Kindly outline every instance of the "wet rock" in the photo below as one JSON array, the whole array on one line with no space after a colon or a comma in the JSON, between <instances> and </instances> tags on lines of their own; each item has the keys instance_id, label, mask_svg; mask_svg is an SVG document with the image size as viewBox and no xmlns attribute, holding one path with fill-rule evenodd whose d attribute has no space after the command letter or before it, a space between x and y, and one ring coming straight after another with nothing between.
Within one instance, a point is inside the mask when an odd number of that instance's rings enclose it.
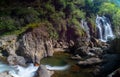
<instances>
[{"instance_id":1,"label":"wet rock","mask_svg":"<svg viewBox=\"0 0 120 77\"><path fill-rule=\"evenodd\" d=\"M0 73L0 77L14 77L12 76L7 72L2 72L4 73Z\"/></svg>"},{"instance_id":2,"label":"wet rock","mask_svg":"<svg viewBox=\"0 0 120 77\"><path fill-rule=\"evenodd\" d=\"M10 65L19 65L26 66L26 62L24 58L25 57L20 56L16 56L10 55L11 56L7 57L7 60Z\"/></svg>"},{"instance_id":3,"label":"wet rock","mask_svg":"<svg viewBox=\"0 0 120 77\"><path fill-rule=\"evenodd\" d=\"M75 54L79 54L81 57L88 56L89 51L89 47L87 46L81 46L83 47L78 47L80 48L76 49Z\"/></svg>"},{"instance_id":4,"label":"wet rock","mask_svg":"<svg viewBox=\"0 0 120 77\"><path fill-rule=\"evenodd\" d=\"M44 65L40 65L40 67L39 67L35 76L36 77L50 77L55 73L52 71L47 70L45 66Z\"/></svg>"},{"instance_id":5,"label":"wet rock","mask_svg":"<svg viewBox=\"0 0 120 77\"><path fill-rule=\"evenodd\" d=\"M0 47L2 50L6 50L9 54L16 55L15 52L17 48L16 42L17 38L17 36L13 35L8 35L10 36L5 36L0 38Z\"/></svg>"},{"instance_id":6,"label":"wet rock","mask_svg":"<svg viewBox=\"0 0 120 77\"><path fill-rule=\"evenodd\" d=\"M83 58L77 54L77 55L71 57L71 59L77 60L81 60Z\"/></svg>"},{"instance_id":7,"label":"wet rock","mask_svg":"<svg viewBox=\"0 0 120 77\"><path fill-rule=\"evenodd\" d=\"M120 77L120 70L115 71L112 75L107 76L110 77Z\"/></svg>"},{"instance_id":8,"label":"wet rock","mask_svg":"<svg viewBox=\"0 0 120 77\"><path fill-rule=\"evenodd\" d=\"M101 55L103 52L104 51L100 48L98 47L94 47L89 50L90 52L95 54L97 57L97 55Z\"/></svg>"},{"instance_id":9,"label":"wet rock","mask_svg":"<svg viewBox=\"0 0 120 77\"><path fill-rule=\"evenodd\" d=\"M93 58L86 59L85 61L79 61L78 64L81 65L85 66L89 65L93 65L101 63L103 61L99 58L97 58L93 57Z\"/></svg>"}]
</instances>

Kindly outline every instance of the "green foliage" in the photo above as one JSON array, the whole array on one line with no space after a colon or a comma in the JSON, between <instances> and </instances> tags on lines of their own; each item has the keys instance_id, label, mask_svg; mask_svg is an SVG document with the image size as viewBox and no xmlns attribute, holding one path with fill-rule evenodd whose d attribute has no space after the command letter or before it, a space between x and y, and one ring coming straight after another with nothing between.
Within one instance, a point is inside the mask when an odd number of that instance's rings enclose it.
<instances>
[{"instance_id":1,"label":"green foliage","mask_svg":"<svg viewBox=\"0 0 120 77\"><path fill-rule=\"evenodd\" d=\"M81 19L85 19L85 12L82 11L78 9L74 11L73 12L72 14L73 18Z\"/></svg>"},{"instance_id":2,"label":"green foliage","mask_svg":"<svg viewBox=\"0 0 120 77\"><path fill-rule=\"evenodd\" d=\"M75 33L76 35L80 35L81 36L84 35L84 30L81 28L80 23L77 19L74 18L73 19L70 19L69 24L72 26L73 26L74 29L75 29ZM74 25L74 26L73 25Z\"/></svg>"},{"instance_id":3,"label":"green foliage","mask_svg":"<svg viewBox=\"0 0 120 77\"><path fill-rule=\"evenodd\" d=\"M14 22L15 24L15 20L14 20L9 17L1 17L0 20L0 31L4 30L5 31L11 31L16 29Z\"/></svg>"},{"instance_id":4,"label":"green foliage","mask_svg":"<svg viewBox=\"0 0 120 77\"><path fill-rule=\"evenodd\" d=\"M96 14L105 15L111 17L111 21L112 19L114 25L119 26L120 24L120 11L119 9L115 4L108 2L110 0L31 0L23 0L25 1L19 0L12 0L14 2L11 2L11 0L2 0L1 0L0 5L0 17L1 15L0 24L0 34L5 33L7 34L12 33L19 34L23 32L27 29L30 28L34 28L39 26L42 25L41 22L47 23L47 27L50 33L49 33L51 38L58 38L58 36L57 32L60 32L62 29L64 34L67 29L67 26L65 25L70 25L70 27L73 27L73 25L75 29L77 34L83 35L84 33L83 29L80 27L80 23L81 19L83 19L87 20L94 30L95 26L95 18ZM9 8L8 6L9 4ZM21 1L23 2L20 2ZM46 22L47 21L49 22Z\"/></svg>"},{"instance_id":5,"label":"green foliage","mask_svg":"<svg viewBox=\"0 0 120 77\"><path fill-rule=\"evenodd\" d=\"M70 4L69 2L66 6L65 11L66 17L70 17L73 11L75 11L75 9L76 9L74 4L71 2Z\"/></svg>"},{"instance_id":6,"label":"green foliage","mask_svg":"<svg viewBox=\"0 0 120 77\"><path fill-rule=\"evenodd\" d=\"M85 6L85 0L74 0L73 3L78 6L81 7Z\"/></svg>"},{"instance_id":7,"label":"green foliage","mask_svg":"<svg viewBox=\"0 0 120 77\"><path fill-rule=\"evenodd\" d=\"M58 34L51 23L47 22L46 21L47 25L46 25L48 30L49 36L50 38L54 39L58 39L59 34L58 36Z\"/></svg>"},{"instance_id":8,"label":"green foliage","mask_svg":"<svg viewBox=\"0 0 120 77\"><path fill-rule=\"evenodd\" d=\"M40 23L31 23L29 24L25 27L31 28L35 28L40 26Z\"/></svg>"},{"instance_id":9,"label":"green foliage","mask_svg":"<svg viewBox=\"0 0 120 77\"><path fill-rule=\"evenodd\" d=\"M120 26L120 8L113 16L113 24L116 26Z\"/></svg>"},{"instance_id":10,"label":"green foliage","mask_svg":"<svg viewBox=\"0 0 120 77\"><path fill-rule=\"evenodd\" d=\"M100 8L99 14L105 15L106 14L111 16L112 15L116 13L117 9L118 8L114 5L116 4L110 3L103 3Z\"/></svg>"},{"instance_id":11,"label":"green foliage","mask_svg":"<svg viewBox=\"0 0 120 77\"><path fill-rule=\"evenodd\" d=\"M110 17L112 21L112 23L116 29L117 27L115 26L120 26L120 19L119 21L120 17L120 8L118 7L114 4L109 2L105 2L104 4L103 2L103 6L102 4L99 11L99 14L104 15L106 15Z\"/></svg>"},{"instance_id":12,"label":"green foliage","mask_svg":"<svg viewBox=\"0 0 120 77\"><path fill-rule=\"evenodd\" d=\"M62 11L64 8L65 10L66 4L65 0L53 0L53 4L54 4L56 10L58 11Z\"/></svg>"},{"instance_id":13,"label":"green foliage","mask_svg":"<svg viewBox=\"0 0 120 77\"><path fill-rule=\"evenodd\" d=\"M27 23L38 21L39 21L38 15L39 17L39 12L37 12L34 8L30 7L27 8L17 8L13 10L12 11L13 15L15 15L20 18L23 18L26 22Z\"/></svg>"},{"instance_id":14,"label":"green foliage","mask_svg":"<svg viewBox=\"0 0 120 77\"><path fill-rule=\"evenodd\" d=\"M49 3L45 3L44 8L45 11L47 11L47 13L54 13L55 11L55 7Z\"/></svg>"},{"instance_id":15,"label":"green foliage","mask_svg":"<svg viewBox=\"0 0 120 77\"><path fill-rule=\"evenodd\" d=\"M69 23L72 25L74 25L79 26L80 24L80 23L77 19L73 18L74 19L70 19Z\"/></svg>"}]
</instances>

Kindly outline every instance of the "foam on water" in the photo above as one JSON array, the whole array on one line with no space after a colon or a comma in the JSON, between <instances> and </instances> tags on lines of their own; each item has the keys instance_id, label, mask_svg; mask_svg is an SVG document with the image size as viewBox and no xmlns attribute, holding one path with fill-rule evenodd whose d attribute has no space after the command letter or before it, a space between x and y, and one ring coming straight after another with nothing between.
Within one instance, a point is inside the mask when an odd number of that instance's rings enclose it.
<instances>
[{"instance_id":1,"label":"foam on water","mask_svg":"<svg viewBox=\"0 0 120 77\"><path fill-rule=\"evenodd\" d=\"M0 63L0 73L5 72L10 72L8 73L14 77L33 77L38 68L38 66L33 66L35 65L31 64L27 67L23 67L18 65L14 66L10 66L2 63Z\"/></svg>"},{"instance_id":2,"label":"foam on water","mask_svg":"<svg viewBox=\"0 0 120 77\"><path fill-rule=\"evenodd\" d=\"M18 65L13 67L16 69L14 70L9 71L10 74L15 77L33 77L38 68L38 66L33 66L35 65L31 64L27 67L23 67Z\"/></svg>"},{"instance_id":3,"label":"foam on water","mask_svg":"<svg viewBox=\"0 0 120 77\"><path fill-rule=\"evenodd\" d=\"M8 73L14 77L32 77L36 74L35 73L37 70L39 66L34 66L32 63L27 66L29 67L18 66L20 65L13 66L7 65L0 62L0 73L5 72L5 71L8 72L10 72ZM68 68L69 66L70 65L60 66L55 66L45 65L48 70L64 70Z\"/></svg>"},{"instance_id":4,"label":"foam on water","mask_svg":"<svg viewBox=\"0 0 120 77\"><path fill-rule=\"evenodd\" d=\"M46 65L46 68L49 70L65 70L69 68L70 66L69 65L61 66L54 66Z\"/></svg>"}]
</instances>

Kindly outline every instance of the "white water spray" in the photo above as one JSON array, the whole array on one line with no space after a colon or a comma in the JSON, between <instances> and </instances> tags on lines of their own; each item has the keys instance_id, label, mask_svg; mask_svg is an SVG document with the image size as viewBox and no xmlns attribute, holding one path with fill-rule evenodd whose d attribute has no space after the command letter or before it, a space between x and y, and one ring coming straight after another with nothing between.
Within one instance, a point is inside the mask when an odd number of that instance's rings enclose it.
<instances>
[{"instance_id":1,"label":"white water spray","mask_svg":"<svg viewBox=\"0 0 120 77\"><path fill-rule=\"evenodd\" d=\"M18 65L14 66L10 66L2 63L0 61L0 73L5 72L7 72L14 77L32 77L36 74L35 73L37 70L39 66L35 66L32 64L31 64L27 67L23 67ZM66 70L69 66L70 65L60 66L55 66L45 65L48 70Z\"/></svg>"},{"instance_id":2,"label":"white water spray","mask_svg":"<svg viewBox=\"0 0 120 77\"><path fill-rule=\"evenodd\" d=\"M54 66L46 65L46 68L49 70L65 70L69 68L69 65L61 66Z\"/></svg>"},{"instance_id":3,"label":"white water spray","mask_svg":"<svg viewBox=\"0 0 120 77\"><path fill-rule=\"evenodd\" d=\"M27 67L23 67L18 65L14 66L10 66L2 63L0 63L0 73L5 72L7 72L14 77L33 77L38 68L38 66L33 66L35 65L31 64Z\"/></svg>"},{"instance_id":4,"label":"white water spray","mask_svg":"<svg viewBox=\"0 0 120 77\"><path fill-rule=\"evenodd\" d=\"M9 66L0 62L0 73L7 71L11 71L15 69L11 66Z\"/></svg>"},{"instance_id":5,"label":"white water spray","mask_svg":"<svg viewBox=\"0 0 120 77\"><path fill-rule=\"evenodd\" d=\"M101 17L97 15L96 22L96 23L98 30L99 35L98 33L99 36L99 39L104 42L107 42L109 38L110 39L114 39L114 36L112 30L110 21L108 20L109 19L104 16Z\"/></svg>"},{"instance_id":6,"label":"white water spray","mask_svg":"<svg viewBox=\"0 0 120 77\"><path fill-rule=\"evenodd\" d=\"M16 69L14 70L9 71L10 74L15 77L33 77L38 68L38 66L33 66L35 65L31 64L27 67L23 67L18 65L13 67Z\"/></svg>"}]
</instances>

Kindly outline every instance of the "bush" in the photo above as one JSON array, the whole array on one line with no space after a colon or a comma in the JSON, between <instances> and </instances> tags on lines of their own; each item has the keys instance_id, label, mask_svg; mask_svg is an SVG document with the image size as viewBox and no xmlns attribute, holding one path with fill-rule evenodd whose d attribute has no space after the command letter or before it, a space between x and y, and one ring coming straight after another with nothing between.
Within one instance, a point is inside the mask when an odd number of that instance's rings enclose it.
<instances>
[{"instance_id":1,"label":"bush","mask_svg":"<svg viewBox=\"0 0 120 77\"><path fill-rule=\"evenodd\" d=\"M63 11L61 10L65 9L66 5L66 1L64 0L54 0L52 1L54 5L56 10L59 11Z\"/></svg>"},{"instance_id":2,"label":"bush","mask_svg":"<svg viewBox=\"0 0 120 77\"><path fill-rule=\"evenodd\" d=\"M15 24L15 22L16 21L9 17L1 17L0 20L0 31L11 31L16 29L14 22Z\"/></svg>"},{"instance_id":3,"label":"bush","mask_svg":"<svg viewBox=\"0 0 120 77\"><path fill-rule=\"evenodd\" d=\"M118 10L113 16L113 23L115 26L119 26L120 28L120 10Z\"/></svg>"},{"instance_id":4,"label":"bush","mask_svg":"<svg viewBox=\"0 0 120 77\"><path fill-rule=\"evenodd\" d=\"M45 22L49 35L50 38L54 39L58 39L58 35L59 36L56 30L50 22Z\"/></svg>"},{"instance_id":5,"label":"bush","mask_svg":"<svg viewBox=\"0 0 120 77\"><path fill-rule=\"evenodd\" d=\"M99 14L112 16L115 14L118 8L114 5L116 4L108 3L103 3L100 8L99 13Z\"/></svg>"},{"instance_id":6,"label":"bush","mask_svg":"<svg viewBox=\"0 0 120 77\"><path fill-rule=\"evenodd\" d=\"M38 13L34 8L30 7L26 8L21 8L23 7L19 8L17 7L16 9L12 10L12 12L13 18L14 16L19 18L20 19L24 19L24 23L27 24L32 23L30 22L35 22L39 21L39 17L38 19L39 15L39 11Z\"/></svg>"},{"instance_id":7,"label":"bush","mask_svg":"<svg viewBox=\"0 0 120 77\"><path fill-rule=\"evenodd\" d=\"M85 0L74 0L73 3L79 7L84 7L85 5Z\"/></svg>"},{"instance_id":8,"label":"bush","mask_svg":"<svg viewBox=\"0 0 120 77\"><path fill-rule=\"evenodd\" d=\"M84 12L79 9L78 9L74 11L73 12L72 14L73 18L81 19L85 19L85 12Z\"/></svg>"},{"instance_id":9,"label":"bush","mask_svg":"<svg viewBox=\"0 0 120 77\"><path fill-rule=\"evenodd\" d=\"M72 3L68 3L66 6L65 11L66 17L67 17L71 16L72 12L76 10L75 5L71 2Z\"/></svg>"},{"instance_id":10,"label":"bush","mask_svg":"<svg viewBox=\"0 0 120 77\"><path fill-rule=\"evenodd\" d=\"M68 23L72 26L71 27L75 29L75 34L80 36L84 35L84 31L81 27L80 25L81 25L79 21L77 19L73 18L74 19L70 19Z\"/></svg>"}]
</instances>

